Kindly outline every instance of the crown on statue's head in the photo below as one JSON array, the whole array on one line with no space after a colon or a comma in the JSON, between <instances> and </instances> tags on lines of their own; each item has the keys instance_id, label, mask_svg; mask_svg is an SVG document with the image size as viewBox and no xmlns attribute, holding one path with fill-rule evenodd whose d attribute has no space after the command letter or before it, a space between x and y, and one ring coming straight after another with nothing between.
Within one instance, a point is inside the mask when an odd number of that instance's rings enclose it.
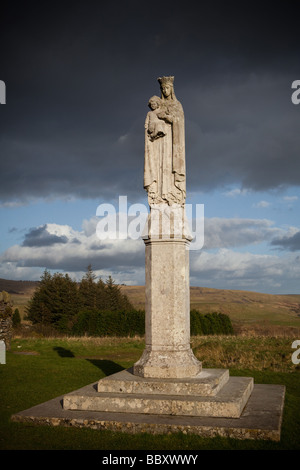
<instances>
[{"instance_id":1,"label":"crown on statue's head","mask_svg":"<svg viewBox=\"0 0 300 470\"><path fill-rule=\"evenodd\" d=\"M158 83L159 81L160 85L163 85L168 84L173 86L174 80L174 76L163 76L158 78Z\"/></svg>"}]
</instances>

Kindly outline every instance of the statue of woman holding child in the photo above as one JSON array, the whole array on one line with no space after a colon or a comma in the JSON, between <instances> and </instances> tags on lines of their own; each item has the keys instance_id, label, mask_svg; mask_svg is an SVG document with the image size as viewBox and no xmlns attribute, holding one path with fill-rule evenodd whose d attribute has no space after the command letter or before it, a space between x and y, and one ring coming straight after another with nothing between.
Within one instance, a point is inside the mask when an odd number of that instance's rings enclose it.
<instances>
[{"instance_id":1,"label":"statue of woman holding child","mask_svg":"<svg viewBox=\"0 0 300 470\"><path fill-rule=\"evenodd\" d=\"M185 152L184 116L183 109L180 103L176 98L174 91L174 77L170 76L157 78L160 84L161 94L161 98L154 96L149 100L149 104L150 110L147 115L145 123L145 155L144 178L144 187L148 193L148 200L150 207L160 204L166 204L170 206L177 205L183 206L185 202L186 191Z\"/></svg>"}]
</instances>

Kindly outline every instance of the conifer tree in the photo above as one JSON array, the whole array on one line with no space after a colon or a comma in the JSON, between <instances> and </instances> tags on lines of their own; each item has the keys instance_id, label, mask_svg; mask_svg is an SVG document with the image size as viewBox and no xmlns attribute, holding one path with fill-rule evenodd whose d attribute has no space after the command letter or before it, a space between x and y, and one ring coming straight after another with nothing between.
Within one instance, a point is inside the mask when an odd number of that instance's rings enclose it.
<instances>
[{"instance_id":1,"label":"conifer tree","mask_svg":"<svg viewBox=\"0 0 300 470\"><path fill-rule=\"evenodd\" d=\"M41 277L38 288L35 291L26 309L27 313L27 319L33 322L33 324L37 323L50 324L51 322L51 311L49 308L49 302L51 297L48 290L49 288L49 284L51 280L51 276L50 272L45 269L44 273Z\"/></svg>"},{"instance_id":2,"label":"conifer tree","mask_svg":"<svg viewBox=\"0 0 300 470\"><path fill-rule=\"evenodd\" d=\"M27 318L34 324L41 323L45 325L50 325L59 330L65 332L72 331L74 322L78 322L78 315L81 311L86 317L83 321L90 323L92 318L95 324L99 323L102 311L108 315L106 322L113 322L113 312L119 312L125 314L134 310L126 295L121 292L121 287L116 284L110 275L106 282L99 278L98 282L90 264L85 274L79 284L72 280L68 274L55 273L52 276L49 271L45 270L42 276L38 287L28 305L27 310Z\"/></svg>"},{"instance_id":3,"label":"conifer tree","mask_svg":"<svg viewBox=\"0 0 300 470\"><path fill-rule=\"evenodd\" d=\"M105 287L108 305L108 309L112 311L127 311L133 309L133 308L126 295L121 292L120 286L116 285L114 281L110 275L106 281L106 285Z\"/></svg>"},{"instance_id":4,"label":"conifer tree","mask_svg":"<svg viewBox=\"0 0 300 470\"><path fill-rule=\"evenodd\" d=\"M89 265L86 272L85 276L81 280L79 287L79 303L81 308L89 308L93 309L97 308L97 297L98 295L96 281L95 283L96 276L93 271L91 265Z\"/></svg>"},{"instance_id":5,"label":"conifer tree","mask_svg":"<svg viewBox=\"0 0 300 470\"><path fill-rule=\"evenodd\" d=\"M18 327L21 323L21 318L20 313L18 308L17 307L14 311L12 318L12 321L13 327Z\"/></svg>"},{"instance_id":6,"label":"conifer tree","mask_svg":"<svg viewBox=\"0 0 300 470\"><path fill-rule=\"evenodd\" d=\"M59 329L63 330L67 329L67 325L71 318L78 313L78 292L76 282L71 279L68 274L63 275L60 273L56 273L52 276L46 269L41 278L40 283L28 305L27 312L28 313L27 318L34 323L50 324Z\"/></svg>"}]
</instances>

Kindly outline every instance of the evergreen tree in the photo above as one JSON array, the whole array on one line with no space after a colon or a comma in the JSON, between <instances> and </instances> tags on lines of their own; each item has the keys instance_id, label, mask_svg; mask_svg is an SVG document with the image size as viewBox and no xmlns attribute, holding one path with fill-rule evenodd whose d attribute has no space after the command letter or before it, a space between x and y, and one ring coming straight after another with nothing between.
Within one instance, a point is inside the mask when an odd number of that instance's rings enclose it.
<instances>
[{"instance_id":1,"label":"evergreen tree","mask_svg":"<svg viewBox=\"0 0 300 470\"><path fill-rule=\"evenodd\" d=\"M66 330L72 317L78 313L78 292L76 282L71 279L68 274L64 275L60 273L56 273L52 276L46 269L41 278L40 283L28 305L27 311L28 313L27 318L34 323L50 324L61 330Z\"/></svg>"},{"instance_id":2,"label":"evergreen tree","mask_svg":"<svg viewBox=\"0 0 300 470\"><path fill-rule=\"evenodd\" d=\"M97 310L108 310L108 299L106 293L106 286L104 281L100 278L96 284L97 298L96 304Z\"/></svg>"},{"instance_id":3,"label":"evergreen tree","mask_svg":"<svg viewBox=\"0 0 300 470\"><path fill-rule=\"evenodd\" d=\"M42 276L38 287L28 305L27 310L27 318L34 324L40 323L52 326L60 331L67 332L83 329L93 333L97 330L105 329L109 331L113 329L112 324L117 321L117 329L120 322L113 314L118 313L125 318L125 314L134 310L126 295L121 292L121 288L115 283L110 275L105 284L100 278L97 282L96 277L93 271L91 265L88 265L86 273L78 284L70 278L68 274L55 273L52 276L49 271L45 270ZM75 323L77 324L76 328L72 328Z\"/></svg>"},{"instance_id":4,"label":"evergreen tree","mask_svg":"<svg viewBox=\"0 0 300 470\"><path fill-rule=\"evenodd\" d=\"M20 313L18 308L17 307L14 311L12 318L12 324L14 325L12 326L16 328L17 327L21 324L21 320Z\"/></svg>"},{"instance_id":5,"label":"evergreen tree","mask_svg":"<svg viewBox=\"0 0 300 470\"><path fill-rule=\"evenodd\" d=\"M87 271L85 275L82 279L79 285L79 292L78 290L80 308L89 308L93 309L97 308L97 300L98 294L97 290L97 285L95 282L96 276L93 271L91 265L87 266Z\"/></svg>"},{"instance_id":6,"label":"evergreen tree","mask_svg":"<svg viewBox=\"0 0 300 470\"><path fill-rule=\"evenodd\" d=\"M120 286L116 285L114 281L110 275L106 282L105 288L108 306L109 311L128 311L133 309L133 307L129 301L126 295L121 292Z\"/></svg>"},{"instance_id":7,"label":"evergreen tree","mask_svg":"<svg viewBox=\"0 0 300 470\"><path fill-rule=\"evenodd\" d=\"M41 277L38 288L35 291L26 309L27 313L27 319L31 321L34 324L38 323L47 324L51 324L51 311L49 307L51 297L49 294L49 285L51 281L51 274L46 269Z\"/></svg>"}]
</instances>

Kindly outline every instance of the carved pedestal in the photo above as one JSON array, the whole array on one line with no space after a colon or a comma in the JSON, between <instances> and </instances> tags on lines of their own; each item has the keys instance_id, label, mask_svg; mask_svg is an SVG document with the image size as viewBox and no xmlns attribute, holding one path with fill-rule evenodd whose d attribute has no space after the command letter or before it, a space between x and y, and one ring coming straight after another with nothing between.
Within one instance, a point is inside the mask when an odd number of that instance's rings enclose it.
<instances>
[{"instance_id":1,"label":"carved pedestal","mask_svg":"<svg viewBox=\"0 0 300 470\"><path fill-rule=\"evenodd\" d=\"M146 346L143 354L139 361L134 365L133 374L143 377L172 378L194 377L201 372L201 364L195 357L190 346L190 303L189 280L189 240L182 238L149 238L145 240L146 296Z\"/></svg>"}]
</instances>

